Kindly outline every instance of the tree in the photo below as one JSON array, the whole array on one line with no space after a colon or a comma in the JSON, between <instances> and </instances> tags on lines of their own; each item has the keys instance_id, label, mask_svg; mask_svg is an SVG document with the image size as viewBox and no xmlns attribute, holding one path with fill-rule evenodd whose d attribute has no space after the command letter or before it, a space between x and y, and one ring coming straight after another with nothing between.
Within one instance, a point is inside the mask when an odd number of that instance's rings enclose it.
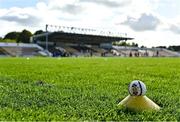
<instances>
[{"instance_id":1,"label":"tree","mask_svg":"<svg viewBox=\"0 0 180 122\"><path fill-rule=\"evenodd\" d=\"M20 43L18 42L26 43L30 43L30 38L32 35L33 34L29 31L24 29L20 34L17 42Z\"/></svg>"},{"instance_id":2,"label":"tree","mask_svg":"<svg viewBox=\"0 0 180 122\"><path fill-rule=\"evenodd\" d=\"M164 49L168 48L165 46L158 46L155 48L166 48Z\"/></svg>"},{"instance_id":3,"label":"tree","mask_svg":"<svg viewBox=\"0 0 180 122\"><path fill-rule=\"evenodd\" d=\"M133 44L128 43L125 41L122 41L118 42L113 42L113 45L122 46L137 47L138 47L138 44L133 42L131 43Z\"/></svg>"},{"instance_id":4,"label":"tree","mask_svg":"<svg viewBox=\"0 0 180 122\"><path fill-rule=\"evenodd\" d=\"M38 30L33 34L36 35L41 34L45 32L42 30Z\"/></svg>"},{"instance_id":5,"label":"tree","mask_svg":"<svg viewBox=\"0 0 180 122\"><path fill-rule=\"evenodd\" d=\"M19 38L20 32L17 32L13 31L15 32L10 32L5 35L3 39L5 40L6 39L17 40Z\"/></svg>"},{"instance_id":6,"label":"tree","mask_svg":"<svg viewBox=\"0 0 180 122\"><path fill-rule=\"evenodd\" d=\"M134 47L138 47L138 44L133 42L132 41L132 45L130 46Z\"/></svg>"},{"instance_id":7,"label":"tree","mask_svg":"<svg viewBox=\"0 0 180 122\"><path fill-rule=\"evenodd\" d=\"M174 51L180 51L180 45L178 46L169 46L168 49Z\"/></svg>"},{"instance_id":8,"label":"tree","mask_svg":"<svg viewBox=\"0 0 180 122\"><path fill-rule=\"evenodd\" d=\"M139 48L147 48L147 47L143 45Z\"/></svg>"}]
</instances>

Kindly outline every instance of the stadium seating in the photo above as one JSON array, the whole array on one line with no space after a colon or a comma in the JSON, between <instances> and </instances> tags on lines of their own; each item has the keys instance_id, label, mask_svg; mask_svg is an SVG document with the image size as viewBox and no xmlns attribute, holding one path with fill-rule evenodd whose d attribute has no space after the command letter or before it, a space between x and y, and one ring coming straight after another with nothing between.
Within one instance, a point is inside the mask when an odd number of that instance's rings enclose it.
<instances>
[{"instance_id":1,"label":"stadium seating","mask_svg":"<svg viewBox=\"0 0 180 122\"><path fill-rule=\"evenodd\" d=\"M112 54L118 55L124 57L175 57L180 56L180 54L178 52L174 52L166 49L158 48L146 48L130 47L123 47L113 46L112 52L114 53Z\"/></svg>"},{"instance_id":2,"label":"stadium seating","mask_svg":"<svg viewBox=\"0 0 180 122\"><path fill-rule=\"evenodd\" d=\"M16 57L17 56L38 56L43 54L39 53L39 51L43 51L44 49L41 47L35 44L26 44L18 43L20 44L14 43L0 43L0 49L1 55L10 56ZM45 56L44 54L43 56Z\"/></svg>"}]
</instances>

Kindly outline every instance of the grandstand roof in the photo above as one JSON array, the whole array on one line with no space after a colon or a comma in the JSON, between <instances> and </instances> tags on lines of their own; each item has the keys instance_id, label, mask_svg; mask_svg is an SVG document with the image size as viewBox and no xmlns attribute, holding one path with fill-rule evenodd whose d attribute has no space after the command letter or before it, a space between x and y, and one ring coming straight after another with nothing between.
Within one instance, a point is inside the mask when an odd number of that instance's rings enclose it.
<instances>
[{"instance_id":1,"label":"grandstand roof","mask_svg":"<svg viewBox=\"0 0 180 122\"><path fill-rule=\"evenodd\" d=\"M46 33L33 36L33 39L36 40L45 40L45 39L48 34L48 41L52 42L56 42L73 43L79 43L92 44L109 43L116 41L127 40L132 40L133 38L114 35L107 35L89 34L85 33L87 34L76 33L72 33L60 31L58 32L50 32Z\"/></svg>"}]
</instances>

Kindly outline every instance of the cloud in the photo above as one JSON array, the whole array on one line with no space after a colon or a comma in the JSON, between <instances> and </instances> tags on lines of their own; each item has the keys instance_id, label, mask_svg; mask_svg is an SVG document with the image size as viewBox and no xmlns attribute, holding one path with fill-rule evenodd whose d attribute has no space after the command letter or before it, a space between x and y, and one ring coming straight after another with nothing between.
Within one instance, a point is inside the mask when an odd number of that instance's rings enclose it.
<instances>
[{"instance_id":1,"label":"cloud","mask_svg":"<svg viewBox=\"0 0 180 122\"><path fill-rule=\"evenodd\" d=\"M17 24L26 26L27 24L29 26L38 25L40 21L40 19L35 16L26 14L22 14L18 15L7 15L0 17L1 20L4 20L10 22L16 22Z\"/></svg>"},{"instance_id":2,"label":"cloud","mask_svg":"<svg viewBox=\"0 0 180 122\"><path fill-rule=\"evenodd\" d=\"M120 1L114 0L78 0L81 2L89 2L97 4L99 4L103 5L107 7L114 8L122 6L125 6L131 3L131 0L118 0Z\"/></svg>"},{"instance_id":3,"label":"cloud","mask_svg":"<svg viewBox=\"0 0 180 122\"><path fill-rule=\"evenodd\" d=\"M37 3L37 7L41 9L43 9L41 8L45 9L50 12L50 11L55 12L59 11L57 12L65 14L67 14L65 13L74 15L81 14L84 10L83 4L82 6L79 2L78 2L75 0L65 0L67 1L63 0L41 0L41 2Z\"/></svg>"},{"instance_id":4,"label":"cloud","mask_svg":"<svg viewBox=\"0 0 180 122\"><path fill-rule=\"evenodd\" d=\"M171 24L169 28L169 30L176 34L180 34L180 26L173 24Z\"/></svg>"},{"instance_id":5,"label":"cloud","mask_svg":"<svg viewBox=\"0 0 180 122\"><path fill-rule=\"evenodd\" d=\"M152 15L153 14L147 14L146 13L142 14L139 18L127 17L127 19L123 22L121 24L127 25L132 29L136 31L145 31L152 30L156 30L156 29L160 23L160 21L157 17Z\"/></svg>"},{"instance_id":6,"label":"cloud","mask_svg":"<svg viewBox=\"0 0 180 122\"><path fill-rule=\"evenodd\" d=\"M4 9L3 12L1 8L0 11L0 20L2 20L8 22L12 22L17 24L21 26L31 26L35 25L34 26L38 25L41 20L40 15L39 17L38 9L29 7L27 8L21 8L13 7L9 9Z\"/></svg>"},{"instance_id":7,"label":"cloud","mask_svg":"<svg viewBox=\"0 0 180 122\"><path fill-rule=\"evenodd\" d=\"M60 6L56 5L58 6L53 6L52 10L57 10L71 14L79 14L83 12L83 7L80 5L72 4L68 4L63 6Z\"/></svg>"},{"instance_id":8,"label":"cloud","mask_svg":"<svg viewBox=\"0 0 180 122\"><path fill-rule=\"evenodd\" d=\"M75 5L69 4L62 8L63 11L73 14L77 14L82 12L83 11L83 7L79 5Z\"/></svg>"}]
</instances>

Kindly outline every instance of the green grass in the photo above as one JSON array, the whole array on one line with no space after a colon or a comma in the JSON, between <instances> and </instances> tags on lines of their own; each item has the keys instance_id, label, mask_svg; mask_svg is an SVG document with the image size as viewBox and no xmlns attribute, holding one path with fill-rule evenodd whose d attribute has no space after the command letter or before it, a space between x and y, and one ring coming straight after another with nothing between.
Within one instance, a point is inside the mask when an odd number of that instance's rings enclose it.
<instances>
[{"instance_id":1,"label":"green grass","mask_svg":"<svg viewBox=\"0 0 180 122\"><path fill-rule=\"evenodd\" d=\"M0 39L0 42L9 43L16 43L18 41L11 39Z\"/></svg>"},{"instance_id":2,"label":"green grass","mask_svg":"<svg viewBox=\"0 0 180 122\"><path fill-rule=\"evenodd\" d=\"M28 60L25 58L0 58L0 121L8 120L12 121L13 120L110 120L115 121L130 120L169 121L180 121L180 94L179 90L180 84L180 58L31 58ZM148 90L146 95L163 108L157 112L140 112L136 113L123 108L118 108L117 105L120 101L128 95L127 89L128 85L131 81L137 79L142 80L146 85Z\"/></svg>"}]
</instances>

